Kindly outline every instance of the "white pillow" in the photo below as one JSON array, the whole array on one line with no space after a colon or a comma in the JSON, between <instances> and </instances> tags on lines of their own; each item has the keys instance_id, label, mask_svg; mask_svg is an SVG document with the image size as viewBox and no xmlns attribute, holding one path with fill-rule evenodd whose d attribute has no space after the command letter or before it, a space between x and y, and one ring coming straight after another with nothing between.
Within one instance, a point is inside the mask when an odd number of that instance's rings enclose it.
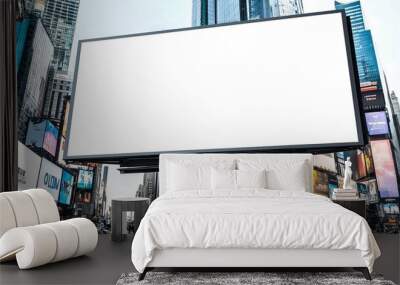
<instances>
[{"instance_id":1,"label":"white pillow","mask_svg":"<svg viewBox=\"0 0 400 285\"><path fill-rule=\"evenodd\" d=\"M289 159L285 160L277 159L256 159L252 160L248 159L241 159L237 161L239 170L252 170L256 169L261 170L265 169L266 171L267 188L277 190L303 191L307 191L307 186L309 181L307 177L307 160Z\"/></svg>"},{"instance_id":2,"label":"white pillow","mask_svg":"<svg viewBox=\"0 0 400 285\"><path fill-rule=\"evenodd\" d=\"M177 159L173 161L168 161L165 166L165 192L173 191L196 190L211 190L211 168L220 169L234 169L237 161L230 159L229 160L217 159L193 160L189 159Z\"/></svg>"},{"instance_id":3,"label":"white pillow","mask_svg":"<svg viewBox=\"0 0 400 285\"><path fill-rule=\"evenodd\" d=\"M169 163L168 170L167 191L183 191L188 190L209 189L211 188L210 167L204 166L182 165L183 164Z\"/></svg>"},{"instance_id":4,"label":"white pillow","mask_svg":"<svg viewBox=\"0 0 400 285\"><path fill-rule=\"evenodd\" d=\"M267 172L264 168L263 170L254 169L252 170L238 170L236 171L237 181L237 188L267 188Z\"/></svg>"},{"instance_id":5,"label":"white pillow","mask_svg":"<svg viewBox=\"0 0 400 285\"><path fill-rule=\"evenodd\" d=\"M219 169L211 168L211 186L213 190L219 190L217 191L226 190L234 190L242 188L266 188L267 186L266 170L260 170L256 169L250 170L237 170L223 169Z\"/></svg>"},{"instance_id":6,"label":"white pillow","mask_svg":"<svg viewBox=\"0 0 400 285\"><path fill-rule=\"evenodd\" d=\"M298 167L285 169L282 171L275 170L277 169L267 171L267 179L268 183L267 184L269 189L281 190L302 191L306 192L307 188L307 182L305 174L305 170L303 166L299 165Z\"/></svg>"},{"instance_id":7,"label":"white pillow","mask_svg":"<svg viewBox=\"0 0 400 285\"><path fill-rule=\"evenodd\" d=\"M212 168L211 171L211 186L213 190L227 189L231 190L235 190L236 188L236 170L226 169L220 169Z\"/></svg>"}]
</instances>

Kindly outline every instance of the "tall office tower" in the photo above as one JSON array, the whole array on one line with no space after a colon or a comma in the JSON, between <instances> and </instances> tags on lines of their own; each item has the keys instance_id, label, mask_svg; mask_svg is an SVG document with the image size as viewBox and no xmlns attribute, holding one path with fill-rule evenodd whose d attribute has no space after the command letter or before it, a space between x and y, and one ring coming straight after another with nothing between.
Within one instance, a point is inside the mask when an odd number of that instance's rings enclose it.
<instances>
[{"instance_id":1,"label":"tall office tower","mask_svg":"<svg viewBox=\"0 0 400 285\"><path fill-rule=\"evenodd\" d=\"M389 95L389 91L387 85L386 77L385 75L385 79L389 101L390 108L388 108L389 117L391 114L391 119L390 124L392 136L392 141L394 149L394 154L396 159L398 171L400 176L400 106L399 99L396 95L394 91L392 91Z\"/></svg>"},{"instance_id":2,"label":"tall office tower","mask_svg":"<svg viewBox=\"0 0 400 285\"><path fill-rule=\"evenodd\" d=\"M55 67L55 70L59 71L68 72L68 68L70 59L75 27L79 5L79 0L47 0L44 9L42 17L44 26L48 32L51 39L54 45L54 57L52 62Z\"/></svg>"},{"instance_id":3,"label":"tall office tower","mask_svg":"<svg viewBox=\"0 0 400 285\"><path fill-rule=\"evenodd\" d=\"M139 187L136 193L137 198L138 197L145 197L150 198L150 201L153 201L157 196L157 173L144 173L143 179L143 183L139 185Z\"/></svg>"},{"instance_id":4,"label":"tall office tower","mask_svg":"<svg viewBox=\"0 0 400 285\"><path fill-rule=\"evenodd\" d=\"M362 83L369 82L377 82L378 87L381 88L381 82L377 60L370 30L366 30L360 1L356 1L348 3L342 3L335 1L335 6L336 10L344 9L345 13L350 19L353 38L355 48L356 58L360 82Z\"/></svg>"},{"instance_id":5,"label":"tall office tower","mask_svg":"<svg viewBox=\"0 0 400 285\"><path fill-rule=\"evenodd\" d=\"M248 19L260 19L267 18L271 17L271 10L269 5L269 1L263 0L248 0Z\"/></svg>"},{"instance_id":6,"label":"tall office tower","mask_svg":"<svg viewBox=\"0 0 400 285\"><path fill-rule=\"evenodd\" d=\"M269 17L287 16L292 15L301 14L305 11L303 11L303 7L302 0L270 0L266 2L268 2L270 11Z\"/></svg>"},{"instance_id":7,"label":"tall office tower","mask_svg":"<svg viewBox=\"0 0 400 285\"><path fill-rule=\"evenodd\" d=\"M65 102L67 97L68 99L71 94L72 86L72 81L69 76L67 72L55 71L54 68L50 68L48 78L47 91L43 106L42 116L51 120L54 122L61 124L62 122Z\"/></svg>"},{"instance_id":8,"label":"tall office tower","mask_svg":"<svg viewBox=\"0 0 400 285\"><path fill-rule=\"evenodd\" d=\"M193 15L192 22L193 26L204 25L209 25L219 23L226 23L247 20L268 18L277 16L281 16L299 14L303 13L303 9L302 0L193 0Z\"/></svg>"},{"instance_id":9,"label":"tall office tower","mask_svg":"<svg viewBox=\"0 0 400 285\"><path fill-rule=\"evenodd\" d=\"M393 90L390 94L390 100L393 114L398 116L400 119L400 106L399 99L396 95L394 91Z\"/></svg>"},{"instance_id":10,"label":"tall office tower","mask_svg":"<svg viewBox=\"0 0 400 285\"><path fill-rule=\"evenodd\" d=\"M35 4L35 0L22 0L23 10L24 8L24 14L26 15L30 15L34 9Z\"/></svg>"},{"instance_id":11,"label":"tall office tower","mask_svg":"<svg viewBox=\"0 0 400 285\"><path fill-rule=\"evenodd\" d=\"M192 26L207 25L211 25L221 23L225 23L238 21L246 19L246 0L193 0L192 21Z\"/></svg>"},{"instance_id":12,"label":"tall office tower","mask_svg":"<svg viewBox=\"0 0 400 285\"><path fill-rule=\"evenodd\" d=\"M37 17L42 17L44 11L45 5L46 0L35 0L34 3L33 9L32 13Z\"/></svg>"},{"instance_id":13,"label":"tall office tower","mask_svg":"<svg viewBox=\"0 0 400 285\"><path fill-rule=\"evenodd\" d=\"M48 71L51 61L53 57L54 49L53 45L40 19L32 19L31 23L27 32L24 51L21 57L18 69L18 85L17 89L18 95L18 112L19 116L18 121L18 139L24 143L29 119L40 115L42 110Z\"/></svg>"},{"instance_id":14,"label":"tall office tower","mask_svg":"<svg viewBox=\"0 0 400 285\"><path fill-rule=\"evenodd\" d=\"M247 20L244 18L241 19L241 3L239 3L243 1L237 0L216 0L216 19L217 23L225 23L236 22L242 20Z\"/></svg>"}]
</instances>

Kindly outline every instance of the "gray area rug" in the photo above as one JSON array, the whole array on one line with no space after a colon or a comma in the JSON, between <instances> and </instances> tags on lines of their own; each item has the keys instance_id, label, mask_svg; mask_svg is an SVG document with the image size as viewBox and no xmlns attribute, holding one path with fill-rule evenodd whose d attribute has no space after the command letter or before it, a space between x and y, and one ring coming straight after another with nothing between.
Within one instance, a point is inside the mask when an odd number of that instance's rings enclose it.
<instances>
[{"instance_id":1,"label":"gray area rug","mask_svg":"<svg viewBox=\"0 0 400 285\"><path fill-rule=\"evenodd\" d=\"M154 284L160 285L167 284L177 285L192 284L234 285L245 284L260 284L275 285L279 284L288 285L306 284L343 285L357 284L396 285L392 281L384 280L382 276L377 275L373 275L373 281L366 280L360 272L320 272L316 273L310 272L224 272L148 272L144 280L138 281L138 273L131 273L123 274L115 285L132 285L141 284L139 285Z\"/></svg>"}]
</instances>

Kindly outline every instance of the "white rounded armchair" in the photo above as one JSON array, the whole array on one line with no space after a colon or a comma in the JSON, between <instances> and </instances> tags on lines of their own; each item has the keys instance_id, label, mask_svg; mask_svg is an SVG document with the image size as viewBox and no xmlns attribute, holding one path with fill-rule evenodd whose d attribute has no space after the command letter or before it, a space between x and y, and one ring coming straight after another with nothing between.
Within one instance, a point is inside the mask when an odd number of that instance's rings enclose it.
<instances>
[{"instance_id":1,"label":"white rounded armchair","mask_svg":"<svg viewBox=\"0 0 400 285\"><path fill-rule=\"evenodd\" d=\"M18 265L20 269L26 269L83 255L95 249L98 239L97 230L95 226L90 220L83 218L76 218L64 221L60 221L58 210L52 196L46 191L42 189L30 189L30 190L0 193L0 261L5 261L16 258Z\"/></svg>"}]
</instances>

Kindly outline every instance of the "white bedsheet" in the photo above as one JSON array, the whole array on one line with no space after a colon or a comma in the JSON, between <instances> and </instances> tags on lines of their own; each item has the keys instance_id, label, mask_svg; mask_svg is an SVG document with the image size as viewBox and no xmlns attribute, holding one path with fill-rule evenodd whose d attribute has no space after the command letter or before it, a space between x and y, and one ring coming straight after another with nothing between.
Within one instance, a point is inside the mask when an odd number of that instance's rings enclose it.
<instances>
[{"instance_id":1,"label":"white bedsheet","mask_svg":"<svg viewBox=\"0 0 400 285\"><path fill-rule=\"evenodd\" d=\"M367 267L372 271L374 260L380 256L380 251L365 219L319 195L296 191L289 191L249 189L231 192L227 190L219 192L217 196L206 191L194 191L174 192L165 194L154 201L142 220L134 238L132 246L132 261L136 269L141 273L152 258L155 249L176 248L257 248L324 249L359 249Z\"/></svg>"}]
</instances>

